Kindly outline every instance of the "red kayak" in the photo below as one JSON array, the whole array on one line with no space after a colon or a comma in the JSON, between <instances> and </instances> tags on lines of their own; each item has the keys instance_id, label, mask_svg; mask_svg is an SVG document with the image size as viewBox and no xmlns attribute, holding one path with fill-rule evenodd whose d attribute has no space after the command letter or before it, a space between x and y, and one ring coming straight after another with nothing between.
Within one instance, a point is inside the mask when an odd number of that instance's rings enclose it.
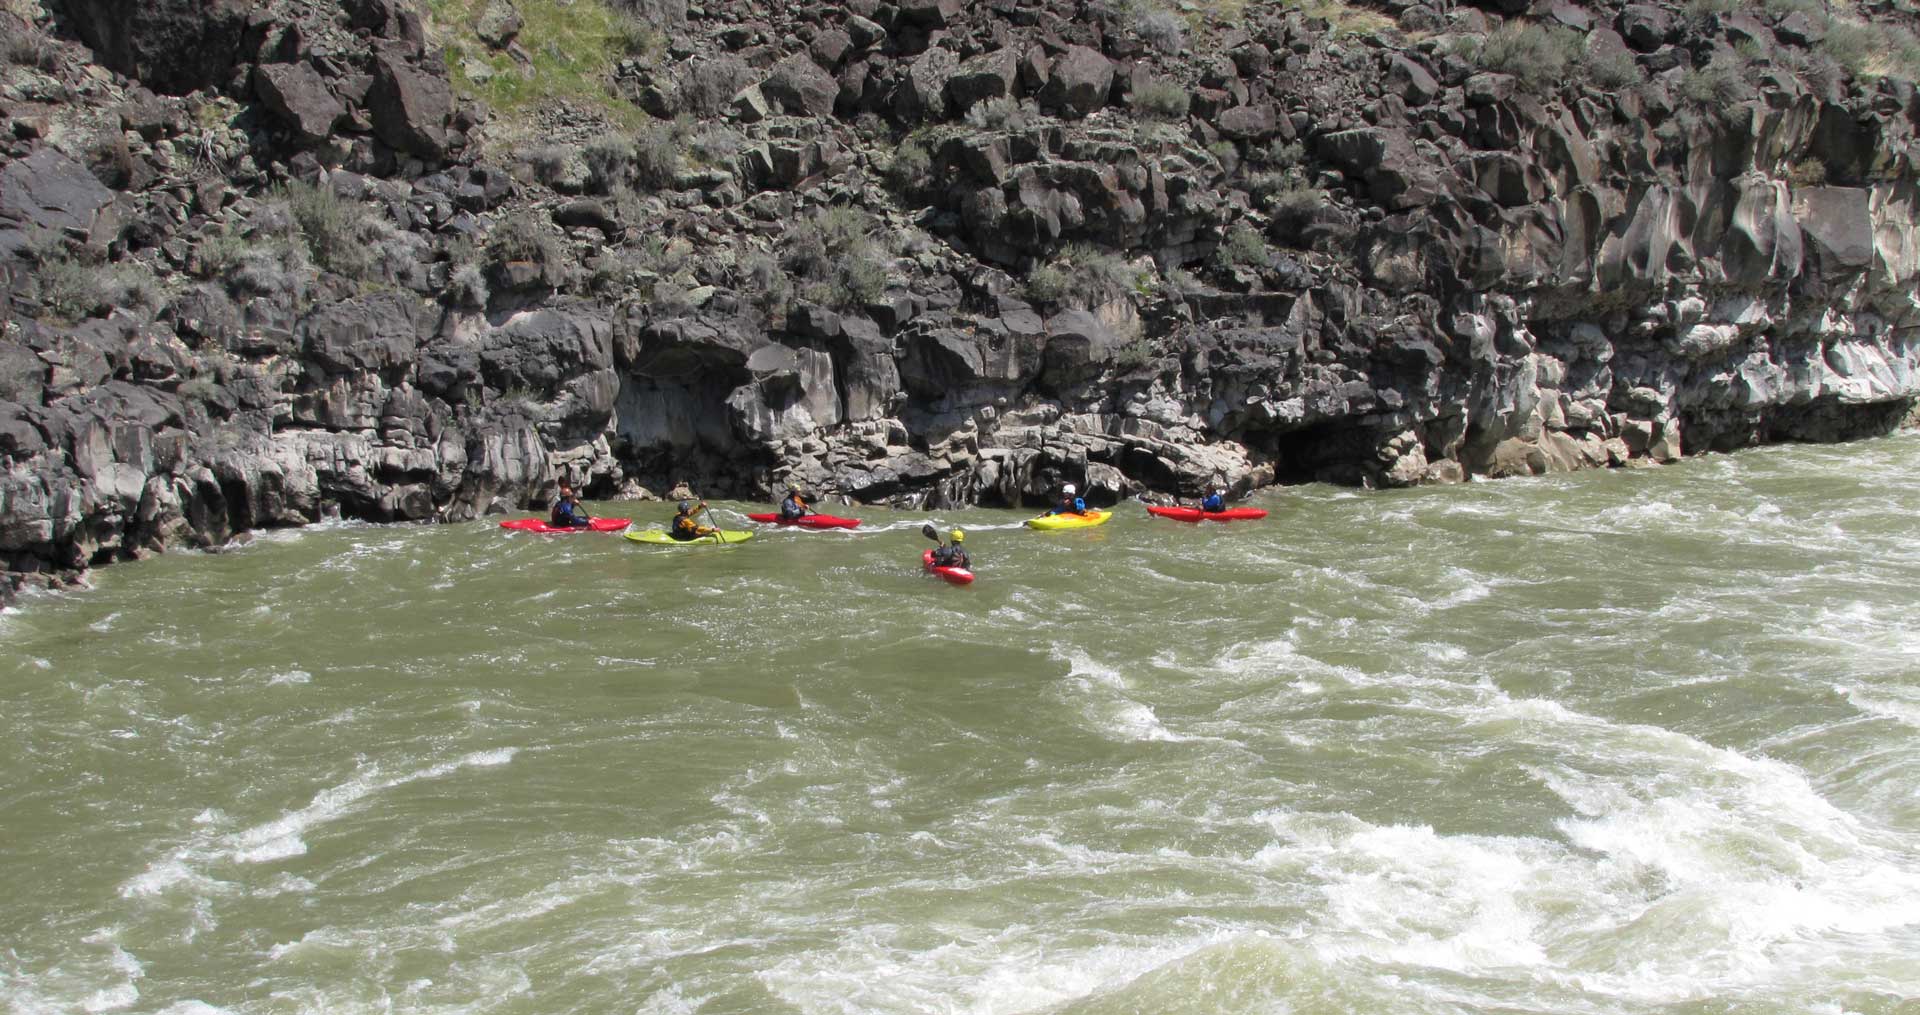
<instances>
[{"instance_id":1,"label":"red kayak","mask_svg":"<svg viewBox=\"0 0 1920 1015\"><path fill-rule=\"evenodd\" d=\"M930 549L923 553L923 564L928 572L934 574L951 583L958 585L970 584L975 580L975 576L969 569L939 566L934 563L934 551Z\"/></svg>"},{"instance_id":2,"label":"red kayak","mask_svg":"<svg viewBox=\"0 0 1920 1015\"><path fill-rule=\"evenodd\" d=\"M811 514L795 519L782 519L777 513L756 513L745 516L750 520L756 522L815 529L851 529L860 525L860 520L820 514Z\"/></svg>"},{"instance_id":3,"label":"red kayak","mask_svg":"<svg viewBox=\"0 0 1920 1015\"><path fill-rule=\"evenodd\" d=\"M592 518L588 527L556 527L539 518L526 518L500 522L501 528L510 530L549 534L563 534L589 531L596 532L616 532L627 528L631 523L631 519L605 518Z\"/></svg>"},{"instance_id":4,"label":"red kayak","mask_svg":"<svg viewBox=\"0 0 1920 1015\"><path fill-rule=\"evenodd\" d=\"M1224 522L1239 520L1252 520L1265 518L1269 512L1261 509L1249 508L1229 508L1220 512L1204 512L1197 508L1148 506L1149 514L1185 522L1196 523L1203 520Z\"/></svg>"}]
</instances>

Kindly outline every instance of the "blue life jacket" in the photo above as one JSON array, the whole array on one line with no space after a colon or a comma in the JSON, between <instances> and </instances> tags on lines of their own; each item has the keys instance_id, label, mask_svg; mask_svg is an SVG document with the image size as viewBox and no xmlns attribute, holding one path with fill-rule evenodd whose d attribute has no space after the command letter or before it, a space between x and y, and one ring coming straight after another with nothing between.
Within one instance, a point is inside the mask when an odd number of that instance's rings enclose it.
<instances>
[{"instance_id":1,"label":"blue life jacket","mask_svg":"<svg viewBox=\"0 0 1920 1015\"><path fill-rule=\"evenodd\" d=\"M806 516L808 509L801 503L797 495L789 494L781 503L779 511L782 518L789 519L795 519Z\"/></svg>"},{"instance_id":2,"label":"blue life jacket","mask_svg":"<svg viewBox=\"0 0 1920 1015\"><path fill-rule=\"evenodd\" d=\"M583 513L579 511L577 503L570 504L564 500L556 502L552 510L550 524L556 527L566 527L586 524L586 519Z\"/></svg>"},{"instance_id":3,"label":"blue life jacket","mask_svg":"<svg viewBox=\"0 0 1920 1015\"><path fill-rule=\"evenodd\" d=\"M1084 499L1075 496L1069 505L1064 499L1050 514L1078 513L1082 514L1086 513L1087 509Z\"/></svg>"},{"instance_id":4,"label":"blue life jacket","mask_svg":"<svg viewBox=\"0 0 1920 1015\"><path fill-rule=\"evenodd\" d=\"M1213 493L1204 498L1201 503L1201 510L1206 512L1215 513L1225 510L1226 505L1223 497L1217 493Z\"/></svg>"}]
</instances>

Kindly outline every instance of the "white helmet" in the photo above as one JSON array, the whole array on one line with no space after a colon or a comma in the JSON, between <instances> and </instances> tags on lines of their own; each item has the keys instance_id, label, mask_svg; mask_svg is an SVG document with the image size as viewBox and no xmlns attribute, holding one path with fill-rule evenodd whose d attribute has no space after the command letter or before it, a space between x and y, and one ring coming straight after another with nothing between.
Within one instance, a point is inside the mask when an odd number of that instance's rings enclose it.
<instances>
[{"instance_id":1,"label":"white helmet","mask_svg":"<svg viewBox=\"0 0 1920 1015\"><path fill-rule=\"evenodd\" d=\"M1071 496L1076 494L1076 489L1074 485L1070 483L1063 485L1063 491L1065 495Z\"/></svg>"}]
</instances>

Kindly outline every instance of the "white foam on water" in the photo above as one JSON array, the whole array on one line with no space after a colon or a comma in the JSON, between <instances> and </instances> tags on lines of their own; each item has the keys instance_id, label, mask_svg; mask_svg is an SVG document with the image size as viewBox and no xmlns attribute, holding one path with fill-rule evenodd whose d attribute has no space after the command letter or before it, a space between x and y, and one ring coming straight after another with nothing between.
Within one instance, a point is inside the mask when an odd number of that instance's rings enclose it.
<instances>
[{"instance_id":1,"label":"white foam on water","mask_svg":"<svg viewBox=\"0 0 1920 1015\"><path fill-rule=\"evenodd\" d=\"M461 758L385 778L377 765L367 767L346 782L321 790L306 806L290 811L273 820L232 832L219 832L215 826L224 822L195 820L202 827L187 842L120 886L120 896L128 899L158 895L183 886L202 896L231 891L231 886L210 877L204 869L221 863L261 864L305 854L308 848L304 835L349 813L361 802L379 793L417 781L440 778L466 768L487 768L509 763L519 750L511 747L468 753Z\"/></svg>"},{"instance_id":2,"label":"white foam on water","mask_svg":"<svg viewBox=\"0 0 1920 1015\"><path fill-rule=\"evenodd\" d=\"M1147 970L1167 964L1226 939L1225 933L1142 940L1110 936L1109 942L1065 947L1053 940L1047 928L1017 924L1001 929L969 927L904 928L889 924L867 924L843 936L832 949L787 956L756 975L758 980L777 998L810 1015L870 1015L877 1012L937 1012L949 1015L1005 1015L1046 1011L1123 986ZM929 949L908 942L930 930L944 934L949 942Z\"/></svg>"},{"instance_id":3,"label":"white foam on water","mask_svg":"<svg viewBox=\"0 0 1920 1015\"><path fill-rule=\"evenodd\" d=\"M1069 665L1069 677L1060 686L1076 688L1080 693L1082 711L1091 726L1104 737L1125 741L1182 742L1193 738L1169 730L1160 720L1152 707L1134 699L1128 693L1129 681L1119 670L1094 661L1088 654L1065 646L1056 645L1051 656Z\"/></svg>"},{"instance_id":4,"label":"white foam on water","mask_svg":"<svg viewBox=\"0 0 1920 1015\"><path fill-rule=\"evenodd\" d=\"M266 682L271 686L289 686L309 684L312 680L312 674L303 670L296 669L272 674Z\"/></svg>"},{"instance_id":5,"label":"white foam on water","mask_svg":"<svg viewBox=\"0 0 1920 1015\"><path fill-rule=\"evenodd\" d=\"M137 1003L140 996L138 988L131 984L123 984L95 991L80 1003L81 1010L91 1013L107 1012L125 1009Z\"/></svg>"},{"instance_id":6,"label":"white foam on water","mask_svg":"<svg viewBox=\"0 0 1920 1015\"><path fill-rule=\"evenodd\" d=\"M1875 687L1871 689L1842 685L1834 685L1834 690L1845 697L1854 707L1871 716L1892 720L1920 730L1920 692L1898 686Z\"/></svg>"}]
</instances>

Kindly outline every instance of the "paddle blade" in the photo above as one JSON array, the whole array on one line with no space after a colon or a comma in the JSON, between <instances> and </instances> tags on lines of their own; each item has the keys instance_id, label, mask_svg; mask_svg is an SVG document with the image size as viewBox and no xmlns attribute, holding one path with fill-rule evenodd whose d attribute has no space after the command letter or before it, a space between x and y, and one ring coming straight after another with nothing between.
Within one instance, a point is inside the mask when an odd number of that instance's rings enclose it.
<instances>
[{"instance_id":1,"label":"paddle blade","mask_svg":"<svg viewBox=\"0 0 1920 1015\"><path fill-rule=\"evenodd\" d=\"M938 531L930 524L923 524L921 531L924 537L937 542L939 539Z\"/></svg>"}]
</instances>

